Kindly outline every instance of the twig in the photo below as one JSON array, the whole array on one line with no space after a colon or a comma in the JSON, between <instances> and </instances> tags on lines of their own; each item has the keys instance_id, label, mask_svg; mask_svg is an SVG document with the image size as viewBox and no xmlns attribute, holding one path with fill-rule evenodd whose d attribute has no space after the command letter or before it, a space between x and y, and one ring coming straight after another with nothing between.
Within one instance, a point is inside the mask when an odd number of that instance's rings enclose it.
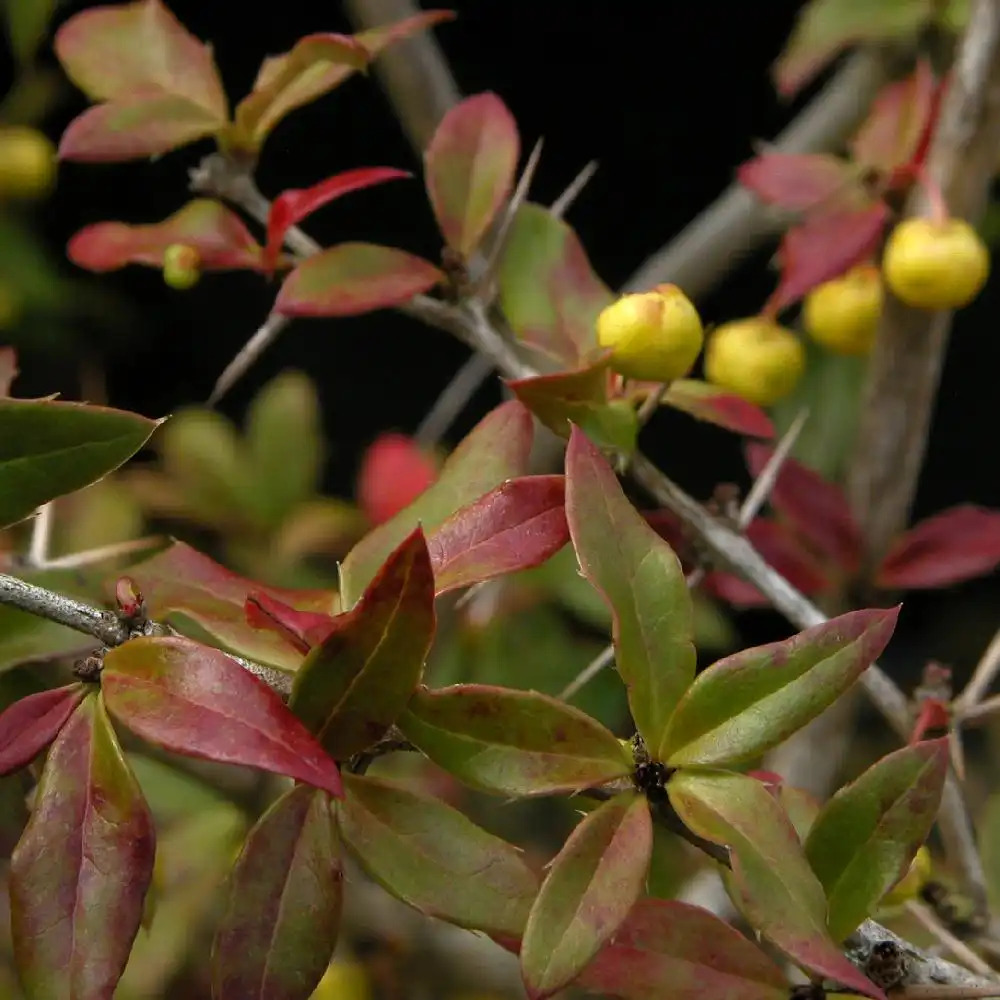
<instances>
[{"instance_id":1,"label":"twig","mask_svg":"<svg viewBox=\"0 0 1000 1000\"><path fill-rule=\"evenodd\" d=\"M862 532L867 568L875 567L894 538L907 523L926 447L927 435L948 339L952 314L907 308L888 292L869 370L854 456L847 478L848 496ZM928 159L927 172L929 183L938 187L951 215L974 221L982 215L996 168L996 151L1000 146L1000 0L974 0L955 62ZM923 184L909 200L908 215L925 215L930 204Z\"/></svg>"},{"instance_id":2,"label":"twig","mask_svg":"<svg viewBox=\"0 0 1000 1000\"><path fill-rule=\"evenodd\" d=\"M473 353L462 365L439 395L415 432L415 440L424 447L432 447L438 443L475 393L492 373L494 369L492 361L481 354Z\"/></svg>"},{"instance_id":3,"label":"twig","mask_svg":"<svg viewBox=\"0 0 1000 1000\"><path fill-rule=\"evenodd\" d=\"M733 184L664 248L651 255L625 283L622 291L641 291L663 282L674 282L695 299L705 296L743 258L764 241L781 230L783 222L738 183ZM883 56L875 51L863 51L854 55L790 126L781 133L774 143L774 150L789 153L821 152L838 148L864 120L871 97L887 76Z\"/></svg>"},{"instance_id":4,"label":"twig","mask_svg":"<svg viewBox=\"0 0 1000 1000\"><path fill-rule=\"evenodd\" d=\"M614 645L609 644L593 659L583 669L556 697L560 700L566 701L571 698L605 668L613 662L615 657Z\"/></svg>"},{"instance_id":5,"label":"twig","mask_svg":"<svg viewBox=\"0 0 1000 1000\"><path fill-rule=\"evenodd\" d=\"M149 536L79 551L46 560L44 568L57 570L76 569L120 556L127 555L150 548L165 541L162 536Z\"/></svg>"},{"instance_id":6,"label":"twig","mask_svg":"<svg viewBox=\"0 0 1000 1000\"><path fill-rule=\"evenodd\" d=\"M976 725L981 724L994 715L1000 713L1000 693L981 702L975 704L963 710L960 719L963 725Z\"/></svg>"},{"instance_id":7,"label":"twig","mask_svg":"<svg viewBox=\"0 0 1000 1000\"><path fill-rule=\"evenodd\" d=\"M586 164L557 199L550 206L551 213L558 218L562 218L578 197L598 168L598 164L595 159Z\"/></svg>"},{"instance_id":8,"label":"twig","mask_svg":"<svg viewBox=\"0 0 1000 1000\"><path fill-rule=\"evenodd\" d=\"M461 94L440 47L432 33L424 32L388 47L374 63L375 71L417 156L422 154L444 114L461 99ZM357 29L369 29L408 18L420 13L420 6L410 0L345 0L345 7L349 18Z\"/></svg>"},{"instance_id":9,"label":"twig","mask_svg":"<svg viewBox=\"0 0 1000 1000\"><path fill-rule=\"evenodd\" d=\"M808 409L803 408L791 424L743 501L739 512L738 525L741 530L746 530L770 495L773 489L781 469L794 446L808 418Z\"/></svg>"},{"instance_id":10,"label":"twig","mask_svg":"<svg viewBox=\"0 0 1000 1000\"><path fill-rule=\"evenodd\" d=\"M951 933L927 905L916 900L909 900L905 905L908 912L946 948L950 951L954 958L965 965L972 971L985 976L991 977L995 975L993 968L964 942Z\"/></svg>"},{"instance_id":11,"label":"twig","mask_svg":"<svg viewBox=\"0 0 1000 1000\"><path fill-rule=\"evenodd\" d=\"M43 505L38 509L33 522L27 561L28 565L35 568L42 568L47 565L51 542L53 518L53 506L50 502Z\"/></svg>"},{"instance_id":12,"label":"twig","mask_svg":"<svg viewBox=\"0 0 1000 1000\"><path fill-rule=\"evenodd\" d=\"M992 684L1000 668L1000 629L998 629L974 670L973 674L961 693L953 702L954 715L958 719L968 718L971 710L981 705L984 696Z\"/></svg>"},{"instance_id":13,"label":"twig","mask_svg":"<svg viewBox=\"0 0 1000 1000\"><path fill-rule=\"evenodd\" d=\"M271 346L289 323L290 319L277 313L272 313L229 363L218 378L208 399L208 406L214 406L241 379L267 348Z\"/></svg>"}]
</instances>

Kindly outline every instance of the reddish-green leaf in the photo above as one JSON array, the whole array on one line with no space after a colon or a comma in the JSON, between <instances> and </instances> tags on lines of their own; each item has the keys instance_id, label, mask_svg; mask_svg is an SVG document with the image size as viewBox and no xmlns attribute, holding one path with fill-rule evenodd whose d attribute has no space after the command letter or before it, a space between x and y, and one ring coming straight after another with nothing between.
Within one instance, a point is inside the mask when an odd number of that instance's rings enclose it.
<instances>
[{"instance_id":1,"label":"reddish-green leaf","mask_svg":"<svg viewBox=\"0 0 1000 1000\"><path fill-rule=\"evenodd\" d=\"M77 14L62 26L55 37L55 50L69 77L94 100L106 102L85 112L71 123L60 143L61 158L88 161L121 160L158 154L223 129L228 117L227 101L210 48L192 36L159 0L142 0L136 3L99 7Z\"/></svg>"},{"instance_id":2,"label":"reddish-green leaf","mask_svg":"<svg viewBox=\"0 0 1000 1000\"><path fill-rule=\"evenodd\" d=\"M813 719L845 692L880 654L891 638L898 614L899 607L885 610L865 610L848 613L779 642L747 649L720 660L700 673L679 703L660 746L660 758L673 767L710 767L746 763L779 743Z\"/></svg>"},{"instance_id":3,"label":"reddish-green leaf","mask_svg":"<svg viewBox=\"0 0 1000 1000\"><path fill-rule=\"evenodd\" d=\"M686 826L697 835L729 849L735 889L741 907L752 926L801 967L821 977L832 979L859 993L885 1000L884 994L844 956L825 929L826 901L822 886L810 868L795 831L785 813L760 781L744 775L721 771L697 773L680 770L672 776L667 786L670 802Z\"/></svg>"},{"instance_id":4,"label":"reddish-green leaf","mask_svg":"<svg viewBox=\"0 0 1000 1000\"><path fill-rule=\"evenodd\" d=\"M365 452L358 475L356 488L358 504L371 524L376 526L389 520L419 497L437 479L437 467L431 456L410 437L396 433L380 434Z\"/></svg>"},{"instance_id":5,"label":"reddish-green leaf","mask_svg":"<svg viewBox=\"0 0 1000 1000\"><path fill-rule=\"evenodd\" d=\"M489 413L458 446L445 463L436 481L400 513L371 532L348 554L341 567L341 595L345 609L352 606L391 552L419 525L429 534L456 511L509 479L526 474L533 435L531 413L519 403L513 401L501 405Z\"/></svg>"},{"instance_id":6,"label":"reddish-green leaf","mask_svg":"<svg viewBox=\"0 0 1000 1000\"><path fill-rule=\"evenodd\" d=\"M329 633L310 653L296 674L290 705L333 757L343 760L375 743L402 712L420 680L435 631L434 584L431 563L422 529L417 527L388 558L353 608L333 619Z\"/></svg>"},{"instance_id":7,"label":"reddish-green leaf","mask_svg":"<svg viewBox=\"0 0 1000 1000\"><path fill-rule=\"evenodd\" d=\"M262 585L239 576L182 542L174 542L169 548L148 560L128 569L144 596L150 616L160 618L170 615L181 615L194 622L228 648L253 659L292 670L301 663L302 657L283 637L272 631L253 627L246 619L245 604L250 594L264 594L298 611L328 616L339 610L336 592L326 590L290 590Z\"/></svg>"},{"instance_id":8,"label":"reddish-green leaf","mask_svg":"<svg viewBox=\"0 0 1000 1000\"><path fill-rule=\"evenodd\" d=\"M887 84L874 101L869 117L850 143L854 160L860 165L888 174L899 167L909 164L918 150L934 109L937 86L932 69L926 60L920 59L912 74L904 80Z\"/></svg>"},{"instance_id":9,"label":"reddish-green leaf","mask_svg":"<svg viewBox=\"0 0 1000 1000\"><path fill-rule=\"evenodd\" d=\"M824 479L811 469L791 458L785 458L769 497L770 506L785 518L797 532L837 566L850 573L856 569L860 559L861 537L845 495L840 488ZM746 447L747 464L752 477L758 478L773 456L773 448L757 443L749 443Z\"/></svg>"},{"instance_id":10,"label":"reddish-green leaf","mask_svg":"<svg viewBox=\"0 0 1000 1000\"><path fill-rule=\"evenodd\" d=\"M889 210L884 202L878 201L865 208L832 212L813 216L803 223L787 230L779 250L782 273L779 285L765 307L768 312L777 313L795 303L818 285L840 276L856 265L869 259L878 247L884 227L889 217Z\"/></svg>"},{"instance_id":11,"label":"reddish-green leaf","mask_svg":"<svg viewBox=\"0 0 1000 1000\"><path fill-rule=\"evenodd\" d=\"M808 595L821 593L831 585L829 573L808 550L786 524L763 518L756 518L745 531L747 538L765 561L802 593ZM702 585L707 592L737 607L745 608L770 606L770 602L754 585L734 574L713 570L706 575Z\"/></svg>"},{"instance_id":12,"label":"reddish-green leaf","mask_svg":"<svg viewBox=\"0 0 1000 1000\"><path fill-rule=\"evenodd\" d=\"M365 66L388 45L455 16L453 11L431 10L397 22L351 36L324 33L307 36L299 40L290 52L264 61L252 91L236 108L232 141L251 152L257 152L275 125L290 112L332 90Z\"/></svg>"},{"instance_id":13,"label":"reddish-green leaf","mask_svg":"<svg viewBox=\"0 0 1000 1000\"><path fill-rule=\"evenodd\" d=\"M398 249L363 243L343 243L310 257L296 267L287 277L278 295L274 309L279 314L289 316L351 316L397 305L430 288L444 279L442 272L427 261Z\"/></svg>"},{"instance_id":14,"label":"reddish-green leaf","mask_svg":"<svg viewBox=\"0 0 1000 1000\"><path fill-rule=\"evenodd\" d=\"M49 400L29 400L0 397L0 529L28 517L39 505L92 484L117 468L141 448L161 422L129 412L84 404Z\"/></svg>"},{"instance_id":15,"label":"reddish-green leaf","mask_svg":"<svg viewBox=\"0 0 1000 1000\"><path fill-rule=\"evenodd\" d=\"M427 541L434 572L436 593L442 593L505 574L537 566L555 554L569 539L564 507L565 488L563 476L548 475L524 477L507 481L489 493L462 508L435 530Z\"/></svg>"},{"instance_id":16,"label":"reddish-green leaf","mask_svg":"<svg viewBox=\"0 0 1000 1000\"><path fill-rule=\"evenodd\" d=\"M637 727L651 749L659 746L670 716L695 675L695 650L692 642L693 614L689 592L677 556L627 500L608 462L583 433L574 427L566 455L566 514L582 574L598 589L612 610L616 665L628 689L629 704Z\"/></svg>"},{"instance_id":17,"label":"reddish-green leaf","mask_svg":"<svg viewBox=\"0 0 1000 1000\"><path fill-rule=\"evenodd\" d=\"M72 684L67 686L30 694L16 701L0 715L0 775L6 775L27 765L46 747L51 743L86 693L86 689L80 684Z\"/></svg>"},{"instance_id":18,"label":"reddish-green leaf","mask_svg":"<svg viewBox=\"0 0 1000 1000\"><path fill-rule=\"evenodd\" d=\"M71 997L75 1000L106 1000L110 998L125 966L142 917L143 903L152 875L155 837L152 819L97 695L90 695L78 707L51 747L37 792L31 818L12 857L10 878L11 926L15 958L26 994L32 997Z\"/></svg>"},{"instance_id":19,"label":"reddish-green leaf","mask_svg":"<svg viewBox=\"0 0 1000 1000\"><path fill-rule=\"evenodd\" d=\"M570 983L581 972L619 928L644 889L653 843L652 821L645 797L637 793L626 793L613 798L588 815L578 825L554 859L529 915L520 953L522 972L528 992L534 998L547 998Z\"/></svg>"},{"instance_id":20,"label":"reddish-green leaf","mask_svg":"<svg viewBox=\"0 0 1000 1000\"><path fill-rule=\"evenodd\" d=\"M338 811L343 839L371 877L393 895L426 914L462 926L498 935L519 937L523 931L538 883L517 849L476 826L460 812L443 803L387 781L345 774L345 799Z\"/></svg>"},{"instance_id":21,"label":"reddish-green leaf","mask_svg":"<svg viewBox=\"0 0 1000 1000\"><path fill-rule=\"evenodd\" d=\"M610 351L602 356L587 361L581 367L551 374L507 381L506 385L535 415L541 422L562 437L569 437L572 424L580 427L598 445L629 453L634 449L638 431L638 421L633 404L623 399L608 401Z\"/></svg>"},{"instance_id":22,"label":"reddish-green leaf","mask_svg":"<svg viewBox=\"0 0 1000 1000\"><path fill-rule=\"evenodd\" d=\"M886 0L874 4L866 0L811 0L800 14L796 26L784 51L774 68L778 89L785 95L793 94L806 84L838 54L849 46L861 43L887 41L914 36L931 14L926 4L909 0Z\"/></svg>"},{"instance_id":23,"label":"reddish-green leaf","mask_svg":"<svg viewBox=\"0 0 1000 1000\"><path fill-rule=\"evenodd\" d=\"M803 211L852 202L858 195L858 172L850 163L838 157L827 154L805 154L765 153L742 165L737 172L737 179L765 203L778 205L791 210Z\"/></svg>"},{"instance_id":24,"label":"reddish-green leaf","mask_svg":"<svg viewBox=\"0 0 1000 1000\"><path fill-rule=\"evenodd\" d=\"M821 810L804 845L807 857L825 890L829 902L828 925L834 940L843 940L874 911L880 899L905 875L916 853L929 834L937 813L948 768L949 752L947 738L909 745L881 759L852 783L840 789Z\"/></svg>"},{"instance_id":25,"label":"reddish-green leaf","mask_svg":"<svg viewBox=\"0 0 1000 1000\"><path fill-rule=\"evenodd\" d=\"M742 435L768 439L774 437L774 426L767 414L753 403L708 383L691 379L680 379L670 384L663 398L663 403L682 411L697 419L708 422Z\"/></svg>"},{"instance_id":26,"label":"reddish-green leaf","mask_svg":"<svg viewBox=\"0 0 1000 1000\"><path fill-rule=\"evenodd\" d=\"M503 310L514 331L523 342L549 355L566 366L578 366L596 345L595 321L599 312L613 300L613 295L592 269L584 249L571 227L542 206L527 202L519 208L509 232L499 272L500 299Z\"/></svg>"},{"instance_id":27,"label":"reddish-green leaf","mask_svg":"<svg viewBox=\"0 0 1000 1000\"><path fill-rule=\"evenodd\" d=\"M608 729L586 714L544 694L469 683L438 690L417 690L399 724L408 738L433 761L470 786L503 795L522 796L574 791L629 775L633 768L631 754Z\"/></svg>"},{"instance_id":28,"label":"reddish-green leaf","mask_svg":"<svg viewBox=\"0 0 1000 1000\"><path fill-rule=\"evenodd\" d=\"M269 270L275 267L285 236L289 228L297 224L321 207L348 193L388 181L412 176L409 172L393 168L378 167L374 168L361 168L342 172L306 189L289 189L282 192L271 204L267 222L267 242L265 252L265 262Z\"/></svg>"},{"instance_id":29,"label":"reddish-green leaf","mask_svg":"<svg viewBox=\"0 0 1000 1000\"><path fill-rule=\"evenodd\" d=\"M263 266L261 249L238 216L219 202L197 198L163 221L154 224L132 225L119 222L103 222L84 227L70 241L67 248L68 257L78 266L97 272L115 270L131 263L163 268L165 250L172 245L182 244L197 250L202 270L246 269L261 270Z\"/></svg>"},{"instance_id":30,"label":"reddish-green leaf","mask_svg":"<svg viewBox=\"0 0 1000 1000\"><path fill-rule=\"evenodd\" d=\"M449 110L438 125L425 154L425 172L427 189L437 222L448 246L466 258L475 250L510 192L519 155L520 143L516 123L502 100L494 93L484 93L467 98Z\"/></svg>"},{"instance_id":31,"label":"reddish-green leaf","mask_svg":"<svg viewBox=\"0 0 1000 1000\"><path fill-rule=\"evenodd\" d=\"M340 796L340 776L335 763L271 689L219 650L179 637L138 637L106 653L102 677L102 691L110 712L139 736L176 753L228 763L240 764L287 776Z\"/></svg>"},{"instance_id":32,"label":"reddish-green leaf","mask_svg":"<svg viewBox=\"0 0 1000 1000\"><path fill-rule=\"evenodd\" d=\"M342 873L334 807L326 793L299 784L281 797L263 814L249 834L230 877L226 911L216 935L212 958L214 995L219 998L258 998L262 1000L308 1000L329 964L336 940L342 901Z\"/></svg>"},{"instance_id":33,"label":"reddish-green leaf","mask_svg":"<svg viewBox=\"0 0 1000 1000\"><path fill-rule=\"evenodd\" d=\"M1000 512L968 504L954 507L921 522L898 538L879 567L876 578L877 585L886 589L926 589L944 587L993 572L1000 563Z\"/></svg>"},{"instance_id":34,"label":"reddish-green leaf","mask_svg":"<svg viewBox=\"0 0 1000 1000\"><path fill-rule=\"evenodd\" d=\"M262 590L249 593L245 603L245 612L248 623L257 629L272 629L304 656L330 633L335 620L331 615L307 611L300 611L274 598Z\"/></svg>"},{"instance_id":35,"label":"reddish-green leaf","mask_svg":"<svg viewBox=\"0 0 1000 1000\"><path fill-rule=\"evenodd\" d=\"M14 347L0 347L0 398L10 396L12 384L19 372L16 352Z\"/></svg>"},{"instance_id":36,"label":"reddish-green leaf","mask_svg":"<svg viewBox=\"0 0 1000 1000\"><path fill-rule=\"evenodd\" d=\"M720 1000L784 1000L790 991L784 973L755 943L705 909L681 902L647 898L638 901L614 936L577 979L577 984L590 992L619 996L625 1000Z\"/></svg>"}]
</instances>

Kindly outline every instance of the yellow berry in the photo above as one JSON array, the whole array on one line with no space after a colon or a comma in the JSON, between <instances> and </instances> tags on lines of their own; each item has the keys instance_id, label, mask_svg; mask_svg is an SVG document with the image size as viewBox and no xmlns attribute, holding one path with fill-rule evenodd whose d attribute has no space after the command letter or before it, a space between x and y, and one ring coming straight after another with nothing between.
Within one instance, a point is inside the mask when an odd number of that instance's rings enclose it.
<instances>
[{"instance_id":1,"label":"yellow berry","mask_svg":"<svg viewBox=\"0 0 1000 1000\"><path fill-rule=\"evenodd\" d=\"M805 355L802 343L791 331L764 317L752 317L723 324L714 330L708 341L705 360L705 374L709 381L761 406L769 406L789 394L795 387L804 371Z\"/></svg>"},{"instance_id":2,"label":"yellow berry","mask_svg":"<svg viewBox=\"0 0 1000 1000\"><path fill-rule=\"evenodd\" d=\"M56 150L50 140L38 130L22 126L0 127L0 198L33 198L47 194L53 186L56 170Z\"/></svg>"},{"instance_id":3,"label":"yellow berry","mask_svg":"<svg viewBox=\"0 0 1000 1000\"><path fill-rule=\"evenodd\" d=\"M917 852L906 874L883 898L880 905L886 907L899 906L917 897L930 878L932 871L932 859L929 851L926 846L921 846Z\"/></svg>"},{"instance_id":4,"label":"yellow berry","mask_svg":"<svg viewBox=\"0 0 1000 1000\"><path fill-rule=\"evenodd\" d=\"M363 965L356 961L334 960L329 967L312 995L311 1000L371 1000L372 992L369 977Z\"/></svg>"},{"instance_id":5,"label":"yellow berry","mask_svg":"<svg viewBox=\"0 0 1000 1000\"><path fill-rule=\"evenodd\" d=\"M164 280L168 286L178 290L186 290L194 286L200 278L201 272L201 259L198 250L194 247L183 244L172 244L164 250L163 267Z\"/></svg>"},{"instance_id":6,"label":"yellow berry","mask_svg":"<svg viewBox=\"0 0 1000 1000\"><path fill-rule=\"evenodd\" d=\"M956 309L965 306L979 293L986 281L990 267L989 250L974 228L962 219L933 220L925 218L910 218L899 223L888 238L883 257L883 271L887 284L901 301L911 306L929 310Z\"/></svg>"},{"instance_id":7,"label":"yellow berry","mask_svg":"<svg viewBox=\"0 0 1000 1000\"><path fill-rule=\"evenodd\" d=\"M872 265L860 265L838 278L827 282L814 289L805 299L803 310L804 327L814 340L835 353L846 355L867 355L873 346L884 301L884 292L879 270Z\"/></svg>"},{"instance_id":8,"label":"yellow berry","mask_svg":"<svg viewBox=\"0 0 1000 1000\"><path fill-rule=\"evenodd\" d=\"M597 336L600 347L612 350L611 369L631 379L664 383L688 375L700 352L705 338L702 323L696 308L678 287L666 283L649 292L625 295L604 309L597 318Z\"/></svg>"}]
</instances>

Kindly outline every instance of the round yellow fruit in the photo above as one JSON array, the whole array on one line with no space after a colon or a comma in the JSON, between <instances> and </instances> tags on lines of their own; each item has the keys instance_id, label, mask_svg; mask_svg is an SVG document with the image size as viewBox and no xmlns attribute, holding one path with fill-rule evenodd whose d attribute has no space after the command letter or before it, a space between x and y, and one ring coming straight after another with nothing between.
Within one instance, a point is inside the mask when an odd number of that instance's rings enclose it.
<instances>
[{"instance_id":1,"label":"round yellow fruit","mask_svg":"<svg viewBox=\"0 0 1000 1000\"><path fill-rule=\"evenodd\" d=\"M806 296L803 308L804 326L813 340L835 353L846 355L867 355L874 343L884 302L884 291L879 270L871 265L860 265L838 278L820 285Z\"/></svg>"},{"instance_id":2,"label":"round yellow fruit","mask_svg":"<svg viewBox=\"0 0 1000 1000\"><path fill-rule=\"evenodd\" d=\"M648 292L625 295L604 309L597 318L597 336L600 347L612 350L611 368L623 376L637 380L667 383L687 375L697 359L704 341L704 332L700 316L692 303L677 286L666 284Z\"/></svg>"},{"instance_id":3,"label":"round yellow fruit","mask_svg":"<svg viewBox=\"0 0 1000 1000\"><path fill-rule=\"evenodd\" d=\"M926 846L921 846L917 852L906 874L882 899L880 905L886 907L900 906L917 897L932 875L932 859L929 851Z\"/></svg>"},{"instance_id":4,"label":"round yellow fruit","mask_svg":"<svg viewBox=\"0 0 1000 1000\"><path fill-rule=\"evenodd\" d=\"M53 185L56 173L56 150L50 140L38 130L22 126L0 127L0 198L12 198L19 199L40 197L48 193Z\"/></svg>"},{"instance_id":5,"label":"round yellow fruit","mask_svg":"<svg viewBox=\"0 0 1000 1000\"><path fill-rule=\"evenodd\" d=\"M899 299L910 306L931 310L956 309L965 306L979 293L987 279L990 267L989 249L973 227L961 219L934 220L925 218L910 218L899 223L888 238L883 257L883 273L887 284Z\"/></svg>"},{"instance_id":6,"label":"round yellow fruit","mask_svg":"<svg viewBox=\"0 0 1000 1000\"><path fill-rule=\"evenodd\" d=\"M372 991L369 977L363 965L356 961L334 960L329 966L313 994L310 1000L371 1000Z\"/></svg>"},{"instance_id":7,"label":"round yellow fruit","mask_svg":"<svg viewBox=\"0 0 1000 1000\"><path fill-rule=\"evenodd\" d=\"M163 266L164 280L168 286L178 290L186 290L194 286L201 277L201 258L197 248L183 244L172 244L164 251Z\"/></svg>"},{"instance_id":8,"label":"round yellow fruit","mask_svg":"<svg viewBox=\"0 0 1000 1000\"><path fill-rule=\"evenodd\" d=\"M708 341L705 360L705 375L709 381L761 406L770 406L793 391L805 369L805 352L801 341L791 331L764 317L752 317L723 324L714 330Z\"/></svg>"}]
</instances>

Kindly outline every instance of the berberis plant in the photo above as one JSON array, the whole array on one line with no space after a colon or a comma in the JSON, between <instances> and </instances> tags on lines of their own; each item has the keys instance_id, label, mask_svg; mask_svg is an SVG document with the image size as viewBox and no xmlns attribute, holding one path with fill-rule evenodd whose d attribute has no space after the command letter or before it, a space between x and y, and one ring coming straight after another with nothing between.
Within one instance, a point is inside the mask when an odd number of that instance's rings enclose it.
<instances>
[{"instance_id":1,"label":"berberis plant","mask_svg":"<svg viewBox=\"0 0 1000 1000\"><path fill-rule=\"evenodd\" d=\"M14 352L0 351L0 529L29 522L26 551L5 557L0 603L96 639L68 646L63 628L4 656L4 667L39 661L40 684L0 713L0 772L37 778L9 865L11 942L22 991L30 1000L111 998L158 911L157 808L148 807L136 761L152 751L246 767L279 780L267 783L212 915L211 991L218 1000L294 1000L339 994L328 979L344 902L366 877L425 916L479 932L518 966L528 996L543 999L571 986L627 998L671 997L764 1000L837 994L962 997L1000 994L991 969L1000 949L963 793L959 725L996 709L982 699L1000 659L989 653L968 690L953 702L940 669L910 702L875 662L891 641L898 614L892 587L942 585L992 570L1000 559L996 516L984 511L970 544L967 518L950 517L932 541L945 572L930 570L924 531L885 557L886 542L903 533L915 469L876 502L884 522L838 492L833 522L822 504L835 488L788 459L795 428L775 447L749 446L756 486L741 509L696 503L636 449L639 430L660 403L753 439L776 436L770 408L819 363L780 315L809 295L812 336L846 355L874 350L869 377L875 382L903 332L913 353L941 349L939 311L968 303L987 279L988 251L962 216L978 212L1000 147L1000 110L984 96L1000 86L1000 9L994 0L948 3L813 0L778 68L781 87L793 90L848 43L894 40L911 58L879 96L851 146L852 159L771 150L740 170L742 184L795 211L780 252L781 283L762 313L708 332L684 289L663 280L619 299L599 280L562 212L526 200L537 151L517 181L521 144L514 117L492 92L459 101L439 122L424 152L426 191L445 246L440 266L397 248L352 241L322 249L298 225L335 198L410 175L394 167L360 167L265 201L254 183L255 166L276 123L452 14L437 10L352 35L314 33L262 65L252 91L231 111L211 52L157 0L87 8L58 28L54 50L68 77L94 102L61 136L61 159L95 164L156 156L208 136L218 147L190 177L195 197L164 221L93 223L70 240L69 259L98 273L134 264L157 268L177 291L207 272L239 268L281 278L271 317L217 385L217 399L292 317L339 317L393 307L458 336L505 376L510 398L487 414L438 469L394 438L365 473L366 510L379 512L339 562L339 586L301 589L243 577L179 540L126 569L76 575L68 594L40 585L53 503L111 474L172 425L106 406L13 396ZM590 667L561 698L514 686L468 682L439 687L427 665L461 601L525 570L543 570L568 554L611 628L610 654L627 695L631 727L618 733L567 701L594 671ZM859 767L852 781L818 799L796 787L779 763L855 687L867 692L905 745ZM694 596L701 583L738 580L802 631L697 668ZM312 466L295 467L286 433L269 438L260 427L302 400L298 383L281 385L257 409L246 441L267 472L255 480L232 459L256 524L275 528L308 493ZM504 800L572 796L576 824L546 865L473 821L480 808L459 786ZM732 905L696 905L654 890L652 870L664 840L701 856L722 879ZM752 548L754 517L773 486L775 511L793 514L797 564L790 584ZM961 966L903 940L870 919L903 900ZM795 589L809 555L842 528L828 556L851 562L804 589L822 593L829 617ZM566 441L560 473L538 474L529 464L537 421ZM962 25L969 20L951 76L918 57L918 48ZM385 766L419 758L456 780L445 797ZM927 840L937 823L944 850L927 885ZM895 462L909 454L897 420L883 445ZM880 288L879 246L906 202L911 217L890 233ZM695 554L687 575L668 540L673 531ZM378 477L412 469L413 496ZM202 828L182 843L195 859L211 834ZM640 511L631 489L644 490L662 510ZM704 343L709 382L690 377ZM259 243L239 211L266 229ZM951 889L970 906L957 917Z\"/></svg>"}]
</instances>

